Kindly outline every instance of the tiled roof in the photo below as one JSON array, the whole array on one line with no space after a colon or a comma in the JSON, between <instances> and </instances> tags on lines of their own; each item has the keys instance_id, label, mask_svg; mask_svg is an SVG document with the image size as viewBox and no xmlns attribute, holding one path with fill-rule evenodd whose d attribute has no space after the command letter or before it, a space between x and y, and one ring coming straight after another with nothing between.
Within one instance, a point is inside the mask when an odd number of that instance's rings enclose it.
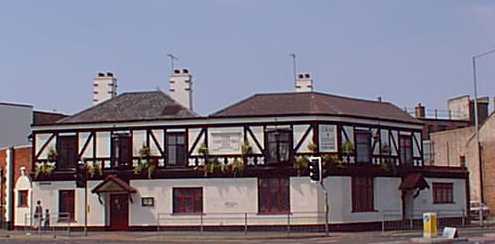
<instances>
[{"instance_id":1,"label":"tiled roof","mask_svg":"<svg viewBox=\"0 0 495 244\"><path fill-rule=\"evenodd\" d=\"M57 124L78 123L115 122L129 121L150 120L166 119L177 118L183 118L198 117L196 114L179 104L167 95L161 91L150 91L146 92L134 92L124 93L116 97L96 105L76 114L58 121Z\"/></svg>"},{"instance_id":2,"label":"tiled roof","mask_svg":"<svg viewBox=\"0 0 495 244\"><path fill-rule=\"evenodd\" d=\"M280 93L256 94L217 112L209 116L212 117L234 117L257 116L305 115L331 115L360 117L376 119L381 119L422 124L420 122L398 107L390 103L345 97L316 92L293 92L291 93Z\"/></svg>"}]
</instances>

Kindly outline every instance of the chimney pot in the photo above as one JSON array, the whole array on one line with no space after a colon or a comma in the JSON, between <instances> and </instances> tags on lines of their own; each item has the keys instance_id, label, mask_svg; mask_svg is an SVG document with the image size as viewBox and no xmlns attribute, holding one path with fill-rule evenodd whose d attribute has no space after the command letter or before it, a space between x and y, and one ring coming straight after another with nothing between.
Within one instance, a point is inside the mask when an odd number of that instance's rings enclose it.
<instances>
[{"instance_id":1,"label":"chimney pot","mask_svg":"<svg viewBox=\"0 0 495 244\"><path fill-rule=\"evenodd\" d=\"M105 74L100 72L100 73L97 74L98 77L105 77Z\"/></svg>"}]
</instances>

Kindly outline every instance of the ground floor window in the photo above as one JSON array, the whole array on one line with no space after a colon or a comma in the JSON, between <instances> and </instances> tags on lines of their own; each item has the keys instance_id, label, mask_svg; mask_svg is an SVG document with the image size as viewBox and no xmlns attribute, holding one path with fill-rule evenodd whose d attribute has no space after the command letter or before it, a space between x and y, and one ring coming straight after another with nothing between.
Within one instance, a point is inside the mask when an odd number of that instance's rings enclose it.
<instances>
[{"instance_id":1,"label":"ground floor window","mask_svg":"<svg viewBox=\"0 0 495 244\"><path fill-rule=\"evenodd\" d=\"M75 212L74 214L75 206L75 197L74 190L60 190L59 193L59 211L58 215L59 219L60 222L67 221L74 221L75 219Z\"/></svg>"},{"instance_id":2,"label":"ground floor window","mask_svg":"<svg viewBox=\"0 0 495 244\"><path fill-rule=\"evenodd\" d=\"M258 183L259 203L259 212L268 214L287 213L290 211L289 204L289 178L260 178Z\"/></svg>"},{"instance_id":3,"label":"ground floor window","mask_svg":"<svg viewBox=\"0 0 495 244\"><path fill-rule=\"evenodd\" d=\"M28 207L28 190L19 190L18 193L18 207Z\"/></svg>"},{"instance_id":4,"label":"ground floor window","mask_svg":"<svg viewBox=\"0 0 495 244\"><path fill-rule=\"evenodd\" d=\"M352 212L365 212L374 211L374 186L372 177L352 177Z\"/></svg>"},{"instance_id":5,"label":"ground floor window","mask_svg":"<svg viewBox=\"0 0 495 244\"><path fill-rule=\"evenodd\" d=\"M202 188L173 188L173 213L203 213L203 192Z\"/></svg>"},{"instance_id":6,"label":"ground floor window","mask_svg":"<svg viewBox=\"0 0 495 244\"><path fill-rule=\"evenodd\" d=\"M433 201L434 204L440 204L453 203L453 183L441 183L435 182L437 183L432 183Z\"/></svg>"}]
</instances>

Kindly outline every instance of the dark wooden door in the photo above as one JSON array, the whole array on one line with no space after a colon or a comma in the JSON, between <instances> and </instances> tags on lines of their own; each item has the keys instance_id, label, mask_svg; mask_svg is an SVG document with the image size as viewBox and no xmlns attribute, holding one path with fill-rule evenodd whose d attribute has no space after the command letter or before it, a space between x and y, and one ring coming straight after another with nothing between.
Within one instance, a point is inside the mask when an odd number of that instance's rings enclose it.
<instances>
[{"instance_id":1,"label":"dark wooden door","mask_svg":"<svg viewBox=\"0 0 495 244\"><path fill-rule=\"evenodd\" d=\"M114 194L110 195L110 230L127 230L128 228L128 194Z\"/></svg>"}]
</instances>

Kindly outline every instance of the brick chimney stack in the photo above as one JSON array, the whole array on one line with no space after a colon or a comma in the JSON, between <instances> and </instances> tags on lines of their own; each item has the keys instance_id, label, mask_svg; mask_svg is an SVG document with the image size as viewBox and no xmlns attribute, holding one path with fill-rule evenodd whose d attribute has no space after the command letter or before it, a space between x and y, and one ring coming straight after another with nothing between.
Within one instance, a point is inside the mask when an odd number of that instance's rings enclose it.
<instances>
[{"instance_id":1,"label":"brick chimney stack","mask_svg":"<svg viewBox=\"0 0 495 244\"><path fill-rule=\"evenodd\" d=\"M425 118L425 108L421 103L417 103L419 104L415 107L415 117L420 119L421 118Z\"/></svg>"}]
</instances>

